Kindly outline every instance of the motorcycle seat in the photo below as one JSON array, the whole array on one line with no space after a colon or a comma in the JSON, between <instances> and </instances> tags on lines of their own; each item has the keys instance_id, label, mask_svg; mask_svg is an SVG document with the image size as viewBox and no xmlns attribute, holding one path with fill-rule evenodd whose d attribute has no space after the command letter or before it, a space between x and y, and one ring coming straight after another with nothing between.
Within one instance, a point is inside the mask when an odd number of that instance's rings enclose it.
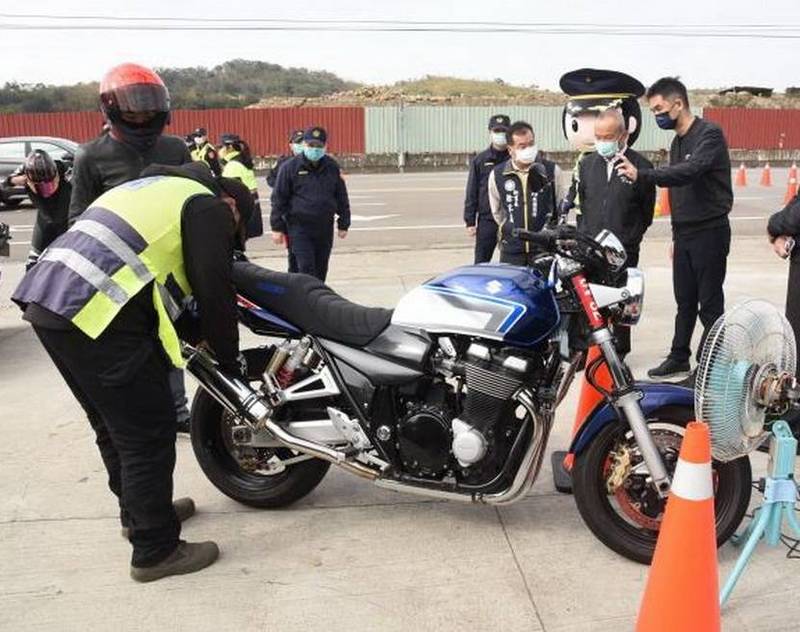
<instances>
[{"instance_id":1,"label":"motorcycle seat","mask_svg":"<svg viewBox=\"0 0 800 632\"><path fill-rule=\"evenodd\" d=\"M294 325L303 332L352 346L366 346L390 325L392 310L382 308L366 307L348 301L318 279L306 274L277 272L260 267L250 262L234 262L233 269L233 282L240 294L257 305Z\"/></svg>"}]
</instances>

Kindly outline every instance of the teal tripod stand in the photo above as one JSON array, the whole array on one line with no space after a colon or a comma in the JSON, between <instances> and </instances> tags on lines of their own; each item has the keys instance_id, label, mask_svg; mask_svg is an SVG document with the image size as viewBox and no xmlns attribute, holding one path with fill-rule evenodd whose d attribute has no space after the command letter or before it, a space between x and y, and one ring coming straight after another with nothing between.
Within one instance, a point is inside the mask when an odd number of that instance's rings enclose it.
<instances>
[{"instance_id":1,"label":"teal tripod stand","mask_svg":"<svg viewBox=\"0 0 800 632\"><path fill-rule=\"evenodd\" d=\"M785 519L796 535L800 537L800 525L795 515L795 504L798 494L797 485L794 479L794 467L796 455L797 443L786 421L778 421L773 424L770 451L770 458L764 493L764 503L754 511L754 517L744 532L732 540L735 545L744 542L743 549L721 592L720 603L724 605L742 574L759 541L763 539L771 546L776 546L780 542L782 524Z\"/></svg>"}]
</instances>

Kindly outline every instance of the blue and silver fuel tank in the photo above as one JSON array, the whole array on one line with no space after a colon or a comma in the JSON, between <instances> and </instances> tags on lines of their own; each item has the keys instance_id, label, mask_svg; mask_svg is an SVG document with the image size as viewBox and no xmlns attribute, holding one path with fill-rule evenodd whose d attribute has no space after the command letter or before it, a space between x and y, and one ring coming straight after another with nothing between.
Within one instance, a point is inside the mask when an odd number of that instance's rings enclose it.
<instances>
[{"instance_id":1,"label":"blue and silver fuel tank","mask_svg":"<svg viewBox=\"0 0 800 632\"><path fill-rule=\"evenodd\" d=\"M392 323L421 329L431 333L453 333L477 336L502 341L510 345L533 346L549 336L559 326L560 318L553 290L542 275L536 270L502 264L482 264L457 268L430 280L406 294L395 308Z\"/></svg>"}]
</instances>

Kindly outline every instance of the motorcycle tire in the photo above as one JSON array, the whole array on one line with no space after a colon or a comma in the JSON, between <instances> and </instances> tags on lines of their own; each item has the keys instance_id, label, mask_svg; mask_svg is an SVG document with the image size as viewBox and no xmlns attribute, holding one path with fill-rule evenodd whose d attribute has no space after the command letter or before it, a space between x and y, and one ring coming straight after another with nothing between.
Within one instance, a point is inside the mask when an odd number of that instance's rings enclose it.
<instances>
[{"instance_id":1,"label":"motorcycle tire","mask_svg":"<svg viewBox=\"0 0 800 632\"><path fill-rule=\"evenodd\" d=\"M614 451L621 441L630 442L631 431L627 424L616 422L604 427L575 461L572 472L574 497L579 511L585 523L598 539L611 549L628 559L644 564L651 564L659 530L633 524L634 520L626 519L611 503L618 498L610 494L606 487L607 471ZM717 545L721 547L736 531L744 517L749 505L752 488L752 475L749 457L745 456L726 463L713 461ZM650 414L647 420L652 433L656 427L666 437L670 432L682 436L685 426L695 418L693 407L665 407ZM673 445L672 463L677 461L677 452ZM674 465L670 469L669 474L673 475Z\"/></svg>"},{"instance_id":2,"label":"motorcycle tire","mask_svg":"<svg viewBox=\"0 0 800 632\"><path fill-rule=\"evenodd\" d=\"M288 465L283 472L267 475L250 472L243 469L231 453L225 443L223 433L227 428L222 406L202 389L198 389L191 408L190 436L194 453L204 474L217 489L230 498L245 505L260 508L278 508L287 506L308 495L322 481L330 466L328 462L314 458Z\"/></svg>"}]
</instances>

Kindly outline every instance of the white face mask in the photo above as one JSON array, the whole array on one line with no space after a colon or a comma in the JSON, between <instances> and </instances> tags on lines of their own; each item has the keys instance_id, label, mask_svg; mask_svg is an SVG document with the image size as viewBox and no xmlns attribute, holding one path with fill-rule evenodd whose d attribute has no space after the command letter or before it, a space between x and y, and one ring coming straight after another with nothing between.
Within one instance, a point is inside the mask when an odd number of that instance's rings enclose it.
<instances>
[{"instance_id":1,"label":"white face mask","mask_svg":"<svg viewBox=\"0 0 800 632\"><path fill-rule=\"evenodd\" d=\"M507 147L507 138L505 132L500 132L496 133L492 132L491 135L491 140L492 144L498 147Z\"/></svg>"},{"instance_id":2,"label":"white face mask","mask_svg":"<svg viewBox=\"0 0 800 632\"><path fill-rule=\"evenodd\" d=\"M534 162L538 154L538 148L536 145L532 145L523 149L517 150L515 153L515 158L518 162L526 164L530 164Z\"/></svg>"}]
</instances>

